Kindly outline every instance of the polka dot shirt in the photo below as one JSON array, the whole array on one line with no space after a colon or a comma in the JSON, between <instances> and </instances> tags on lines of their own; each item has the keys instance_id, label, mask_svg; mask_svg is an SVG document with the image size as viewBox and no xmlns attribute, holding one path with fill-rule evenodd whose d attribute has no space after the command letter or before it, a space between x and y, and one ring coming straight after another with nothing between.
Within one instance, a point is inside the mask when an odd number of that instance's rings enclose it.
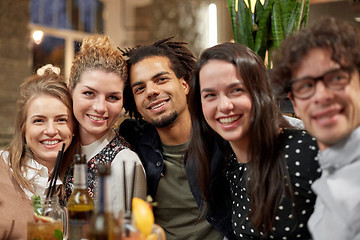
<instances>
[{"instance_id":1,"label":"polka dot shirt","mask_svg":"<svg viewBox=\"0 0 360 240\"><path fill-rule=\"evenodd\" d=\"M271 233L266 236L252 227L248 215L250 207L250 200L247 194L246 183L248 181L247 172L247 164L238 163L235 157L232 159L227 169L226 176L230 184L232 199L232 222L234 232L238 239L275 239L279 240L298 239L312 239L307 228L307 222L313 210L316 197L311 189L311 185L320 175L317 155L318 149L315 139L302 130L288 129L282 131L280 135L280 142L282 150L282 156L286 161L292 186L294 196L294 200L287 198L283 198L277 211Z\"/></svg>"}]
</instances>

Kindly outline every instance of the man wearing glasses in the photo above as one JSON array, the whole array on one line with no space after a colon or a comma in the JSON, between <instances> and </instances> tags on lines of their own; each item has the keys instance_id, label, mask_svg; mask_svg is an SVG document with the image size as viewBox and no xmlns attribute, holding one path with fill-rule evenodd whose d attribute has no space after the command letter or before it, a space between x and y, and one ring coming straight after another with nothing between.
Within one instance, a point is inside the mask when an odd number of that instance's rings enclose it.
<instances>
[{"instance_id":1,"label":"man wearing glasses","mask_svg":"<svg viewBox=\"0 0 360 240\"><path fill-rule=\"evenodd\" d=\"M303 122L308 132L317 139L320 150L319 161L322 171L322 177L313 183L312 188L318 196L314 212L309 221L308 226L315 240L323 239L346 240L360 239L360 102L360 81L359 77L360 61L360 35L356 27L348 23L331 18L326 18L318 22L310 28L302 31L284 41L274 60L274 68L272 72L272 78L275 83L281 85L286 92L293 105L295 113Z\"/></svg>"}]
</instances>

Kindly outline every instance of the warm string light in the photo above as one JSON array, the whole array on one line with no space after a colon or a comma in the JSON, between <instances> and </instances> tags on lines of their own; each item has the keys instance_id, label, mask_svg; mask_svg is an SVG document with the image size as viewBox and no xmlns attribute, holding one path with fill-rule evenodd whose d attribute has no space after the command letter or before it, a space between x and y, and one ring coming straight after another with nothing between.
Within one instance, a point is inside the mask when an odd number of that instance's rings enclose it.
<instances>
[{"instance_id":1,"label":"warm string light","mask_svg":"<svg viewBox=\"0 0 360 240\"><path fill-rule=\"evenodd\" d=\"M37 30L35 32L34 30L32 37L33 35L33 39L36 44L40 44L43 38L44 33L42 32L44 31Z\"/></svg>"}]
</instances>

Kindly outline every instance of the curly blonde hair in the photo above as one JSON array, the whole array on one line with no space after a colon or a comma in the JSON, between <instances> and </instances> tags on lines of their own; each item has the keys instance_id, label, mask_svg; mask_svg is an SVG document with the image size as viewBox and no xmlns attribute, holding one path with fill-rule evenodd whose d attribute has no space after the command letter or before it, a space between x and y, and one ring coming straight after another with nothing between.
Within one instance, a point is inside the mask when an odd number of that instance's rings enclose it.
<instances>
[{"instance_id":1,"label":"curly blonde hair","mask_svg":"<svg viewBox=\"0 0 360 240\"><path fill-rule=\"evenodd\" d=\"M82 44L80 51L77 53L72 66L68 86L70 90L74 89L80 80L81 74L87 71L92 70L101 70L114 73L121 77L121 79L125 81L127 77L127 69L125 61L120 51L115 47L107 36L103 35L91 35L91 36L84 38Z\"/></svg>"}]
</instances>

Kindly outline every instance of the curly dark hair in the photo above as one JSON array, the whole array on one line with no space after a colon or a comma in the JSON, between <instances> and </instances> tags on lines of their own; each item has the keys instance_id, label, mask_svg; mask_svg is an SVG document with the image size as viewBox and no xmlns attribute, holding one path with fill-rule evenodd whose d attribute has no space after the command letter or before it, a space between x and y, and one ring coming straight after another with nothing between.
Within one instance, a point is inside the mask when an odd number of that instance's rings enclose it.
<instances>
[{"instance_id":1,"label":"curly dark hair","mask_svg":"<svg viewBox=\"0 0 360 240\"><path fill-rule=\"evenodd\" d=\"M321 19L309 28L302 30L285 40L280 48L275 54L273 61L274 67L271 73L271 77L274 84L284 93L290 92L288 84L292 77L293 72L298 69L303 59L309 51L315 48L319 48L328 50L331 52L332 60L339 64L341 67L360 70L360 35L356 26L349 22L331 17L327 17Z\"/></svg>"},{"instance_id":2,"label":"curly dark hair","mask_svg":"<svg viewBox=\"0 0 360 240\"><path fill-rule=\"evenodd\" d=\"M188 44L186 42L172 41L173 37L169 37L158 41L150 45L138 46L134 48L130 48L120 49L124 57L127 57L127 68L129 73L126 82L124 92L124 107L129 116L138 119L142 118L141 114L137 111L135 102L130 83L130 70L133 65L141 61L146 58L154 56L160 56L167 57L170 62L170 67L174 72L177 78L183 78L186 82L190 82L189 81L191 74L196 62L195 58L191 51L184 45Z\"/></svg>"}]
</instances>

